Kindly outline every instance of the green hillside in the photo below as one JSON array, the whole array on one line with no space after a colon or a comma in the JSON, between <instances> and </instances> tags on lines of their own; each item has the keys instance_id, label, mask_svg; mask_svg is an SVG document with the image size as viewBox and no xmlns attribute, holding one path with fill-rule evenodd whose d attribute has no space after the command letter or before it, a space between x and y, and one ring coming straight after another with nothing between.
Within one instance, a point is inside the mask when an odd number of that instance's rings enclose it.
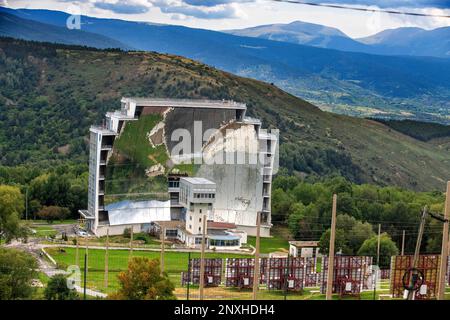
<instances>
[{"instance_id":1,"label":"green hillside","mask_svg":"<svg viewBox=\"0 0 450 320\"><path fill-rule=\"evenodd\" d=\"M106 51L59 45L37 43L1 38L0 46L0 164L6 166L28 165L47 168L60 163L86 163L88 131L90 125L101 121L105 112L120 107L120 96L231 99L247 103L249 114L261 118L265 127L280 128L282 145L280 152L280 163L289 170L308 175L327 175L340 174L356 182L365 182L406 187L419 190L442 189L446 180L450 178L450 153L435 143L420 141L396 131L378 122L338 115L321 111L314 106L269 84L232 75L186 58L155 53Z\"/></svg>"}]
</instances>

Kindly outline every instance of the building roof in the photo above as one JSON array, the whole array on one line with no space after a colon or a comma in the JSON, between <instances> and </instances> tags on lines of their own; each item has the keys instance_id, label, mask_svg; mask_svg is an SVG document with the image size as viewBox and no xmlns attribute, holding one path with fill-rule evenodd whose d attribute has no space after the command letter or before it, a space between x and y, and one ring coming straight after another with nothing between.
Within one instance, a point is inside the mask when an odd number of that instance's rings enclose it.
<instances>
[{"instance_id":1,"label":"building roof","mask_svg":"<svg viewBox=\"0 0 450 320\"><path fill-rule=\"evenodd\" d=\"M110 130L103 126L95 126L95 125L90 127L90 131L102 134L103 135L112 135L116 136L117 134L117 133L111 130Z\"/></svg>"},{"instance_id":2,"label":"building roof","mask_svg":"<svg viewBox=\"0 0 450 320\"><path fill-rule=\"evenodd\" d=\"M164 227L167 229L174 229L179 228L184 226L185 222L180 220L173 220L169 221L154 221L154 224L161 226L159 227Z\"/></svg>"},{"instance_id":3,"label":"building roof","mask_svg":"<svg viewBox=\"0 0 450 320\"><path fill-rule=\"evenodd\" d=\"M116 225L149 223L156 221L170 220L170 200L166 201L151 200L143 201L135 201L125 200L107 205L105 209L108 211L109 222L111 226Z\"/></svg>"},{"instance_id":4,"label":"building roof","mask_svg":"<svg viewBox=\"0 0 450 320\"><path fill-rule=\"evenodd\" d=\"M240 238L241 237L237 236L229 234L217 235L218 234L212 235L209 234L208 237L209 239L214 240L239 240Z\"/></svg>"},{"instance_id":5,"label":"building roof","mask_svg":"<svg viewBox=\"0 0 450 320\"><path fill-rule=\"evenodd\" d=\"M236 225L233 223L220 222L208 221L207 224L207 229L223 229L221 230L230 229L236 229Z\"/></svg>"},{"instance_id":6,"label":"building roof","mask_svg":"<svg viewBox=\"0 0 450 320\"><path fill-rule=\"evenodd\" d=\"M78 211L83 218L90 220L95 219L94 215L90 212L87 210L80 210Z\"/></svg>"},{"instance_id":7,"label":"building roof","mask_svg":"<svg viewBox=\"0 0 450 320\"><path fill-rule=\"evenodd\" d=\"M298 248L311 247L318 247L319 245L319 241L289 241L289 244L294 246Z\"/></svg>"},{"instance_id":8,"label":"building roof","mask_svg":"<svg viewBox=\"0 0 450 320\"><path fill-rule=\"evenodd\" d=\"M199 177L183 177L179 180L183 180L191 184L196 185L214 185L215 187L215 183L207 179Z\"/></svg>"},{"instance_id":9,"label":"building roof","mask_svg":"<svg viewBox=\"0 0 450 320\"><path fill-rule=\"evenodd\" d=\"M191 108L200 108L223 109L235 109L246 110L246 104L237 102L230 100L215 100L193 99L177 99L155 98L147 98L127 97L123 97L121 102L126 103L132 102L136 104L136 106L161 107L176 107L180 108L184 107Z\"/></svg>"}]
</instances>

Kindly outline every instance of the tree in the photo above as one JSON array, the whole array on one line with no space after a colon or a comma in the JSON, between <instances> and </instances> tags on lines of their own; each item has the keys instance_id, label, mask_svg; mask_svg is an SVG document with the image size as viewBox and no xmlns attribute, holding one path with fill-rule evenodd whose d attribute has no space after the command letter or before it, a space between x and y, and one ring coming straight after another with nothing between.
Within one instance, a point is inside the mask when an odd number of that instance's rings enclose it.
<instances>
[{"instance_id":1,"label":"tree","mask_svg":"<svg viewBox=\"0 0 450 320\"><path fill-rule=\"evenodd\" d=\"M31 298L34 292L34 290L31 284L31 280L36 277L37 263L33 256L20 250L5 248L0 248L0 300L27 299Z\"/></svg>"},{"instance_id":2,"label":"tree","mask_svg":"<svg viewBox=\"0 0 450 320\"><path fill-rule=\"evenodd\" d=\"M161 300L176 299L173 293L174 289L174 285L170 281L166 274L160 275L160 264L158 259L151 259L138 257L134 257L129 262L127 271L119 273L118 278L120 289L109 297L113 299L132 300Z\"/></svg>"},{"instance_id":3,"label":"tree","mask_svg":"<svg viewBox=\"0 0 450 320\"><path fill-rule=\"evenodd\" d=\"M44 295L47 300L75 300L79 298L77 293L75 289L70 289L67 284L67 277L62 274L57 274L50 278L48 282L47 286L44 291Z\"/></svg>"},{"instance_id":4,"label":"tree","mask_svg":"<svg viewBox=\"0 0 450 320\"><path fill-rule=\"evenodd\" d=\"M349 249L346 244L345 232L344 231L340 229L336 229L335 244L335 254L341 251L344 254L350 254ZM319 243L320 253L326 255L328 255L329 251L329 247L331 234L331 229L328 229L327 231L323 233L320 239Z\"/></svg>"},{"instance_id":5,"label":"tree","mask_svg":"<svg viewBox=\"0 0 450 320\"><path fill-rule=\"evenodd\" d=\"M62 220L67 217L68 217L70 213L69 209L56 206L50 206L42 208L38 213L37 212L38 217L44 220L47 220L48 223L52 223L55 220Z\"/></svg>"},{"instance_id":6,"label":"tree","mask_svg":"<svg viewBox=\"0 0 450 320\"><path fill-rule=\"evenodd\" d=\"M368 223L364 223L360 221L357 221L350 231L348 232L347 237L347 244L349 248L351 248L353 254L356 254L361 246L364 242L366 240L376 235L373 231L372 225Z\"/></svg>"},{"instance_id":7,"label":"tree","mask_svg":"<svg viewBox=\"0 0 450 320\"><path fill-rule=\"evenodd\" d=\"M398 249L396 245L387 233L382 233L380 241L380 262L379 264L380 268L385 268L389 267L390 263L391 257L398 254ZM372 238L365 240L358 252L358 255L371 256L374 258L374 263L376 263L377 253L378 236L373 236Z\"/></svg>"},{"instance_id":8,"label":"tree","mask_svg":"<svg viewBox=\"0 0 450 320\"><path fill-rule=\"evenodd\" d=\"M24 229L20 222L20 217L24 209L24 200L23 196L20 191L19 188L11 186L4 185L0 185L0 241L3 237L7 241L17 238L26 237L25 227Z\"/></svg>"},{"instance_id":9,"label":"tree","mask_svg":"<svg viewBox=\"0 0 450 320\"><path fill-rule=\"evenodd\" d=\"M345 248L348 254L354 254L358 251L362 244L365 240L370 238L375 235L372 229L372 225L368 223L364 223L358 220L351 216L345 214L341 214L337 216L336 223L336 229L343 231L345 239Z\"/></svg>"},{"instance_id":10,"label":"tree","mask_svg":"<svg viewBox=\"0 0 450 320\"><path fill-rule=\"evenodd\" d=\"M292 200L290 196L284 191L280 188L276 189L272 192L272 221L279 222L285 222L288 216L289 212L289 210L292 204Z\"/></svg>"}]
</instances>

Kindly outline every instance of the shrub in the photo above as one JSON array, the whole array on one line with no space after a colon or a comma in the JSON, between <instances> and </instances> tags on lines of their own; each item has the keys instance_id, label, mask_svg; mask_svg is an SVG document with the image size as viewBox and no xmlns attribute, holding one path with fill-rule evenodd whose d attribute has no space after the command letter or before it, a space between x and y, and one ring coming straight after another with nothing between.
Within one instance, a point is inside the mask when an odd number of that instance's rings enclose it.
<instances>
[{"instance_id":1,"label":"shrub","mask_svg":"<svg viewBox=\"0 0 450 320\"><path fill-rule=\"evenodd\" d=\"M70 210L67 208L56 206L49 206L42 208L38 213L38 217L42 219L47 221L49 223L53 223L54 220L62 220L70 215Z\"/></svg>"}]
</instances>

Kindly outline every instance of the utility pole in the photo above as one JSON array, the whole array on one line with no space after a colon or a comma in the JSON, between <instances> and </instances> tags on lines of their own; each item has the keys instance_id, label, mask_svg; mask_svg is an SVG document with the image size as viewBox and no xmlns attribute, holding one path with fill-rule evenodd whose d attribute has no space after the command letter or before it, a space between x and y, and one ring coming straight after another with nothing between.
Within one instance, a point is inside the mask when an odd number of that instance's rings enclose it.
<instances>
[{"instance_id":1,"label":"utility pole","mask_svg":"<svg viewBox=\"0 0 450 320\"><path fill-rule=\"evenodd\" d=\"M446 274L447 270L448 259L449 241L449 222L448 220L450 216L450 181L448 181L447 184L446 197L444 213L444 221L443 228L442 245L440 265L439 279L438 290L438 300L444 300L445 296Z\"/></svg>"},{"instance_id":2,"label":"utility pole","mask_svg":"<svg viewBox=\"0 0 450 320\"><path fill-rule=\"evenodd\" d=\"M401 256L404 256L405 244L405 230L403 230L402 239L401 254Z\"/></svg>"},{"instance_id":3,"label":"utility pole","mask_svg":"<svg viewBox=\"0 0 450 320\"><path fill-rule=\"evenodd\" d=\"M87 277L88 271L88 256L89 258L88 253L88 242L86 239L85 255L85 265L86 263L85 269L85 273Z\"/></svg>"},{"instance_id":4,"label":"utility pole","mask_svg":"<svg viewBox=\"0 0 450 320\"><path fill-rule=\"evenodd\" d=\"M380 253L381 239L381 224L378 224L378 230L377 249L377 262L376 264L379 270ZM374 270L374 284L373 282L374 287L373 296L373 300L376 300L376 287L378 279L378 270Z\"/></svg>"},{"instance_id":5,"label":"utility pole","mask_svg":"<svg viewBox=\"0 0 450 320\"><path fill-rule=\"evenodd\" d=\"M201 254L200 261L200 277L199 282L200 280L199 287L199 299L202 300L204 299L204 286L205 260L205 256L206 236L206 219L207 219L206 215L203 215L203 219L202 221L203 225L202 230Z\"/></svg>"},{"instance_id":6,"label":"utility pole","mask_svg":"<svg viewBox=\"0 0 450 320\"><path fill-rule=\"evenodd\" d=\"M253 292L252 294L253 300L257 300L257 292L259 287L260 265L260 232L261 212L257 212L256 231L256 243L254 267L253 286Z\"/></svg>"},{"instance_id":7,"label":"utility pole","mask_svg":"<svg viewBox=\"0 0 450 320\"><path fill-rule=\"evenodd\" d=\"M87 276L87 252L85 252L84 259L85 257L84 262L84 282L83 295L83 299L86 300L86 292Z\"/></svg>"},{"instance_id":8,"label":"utility pole","mask_svg":"<svg viewBox=\"0 0 450 320\"><path fill-rule=\"evenodd\" d=\"M425 226L426 218L428 213L427 212L428 209L426 205L423 210L417 241L414 255L412 268L414 272L417 267L419 261L420 253L420 249ZM415 290L408 290L407 300L413 300L415 294ZM410 287L414 287L414 280L415 276L411 271L410 273Z\"/></svg>"},{"instance_id":9,"label":"utility pole","mask_svg":"<svg viewBox=\"0 0 450 320\"><path fill-rule=\"evenodd\" d=\"M190 287L191 275L191 253L189 250L188 255L188 278L187 285L186 300L189 300Z\"/></svg>"},{"instance_id":10,"label":"utility pole","mask_svg":"<svg viewBox=\"0 0 450 320\"><path fill-rule=\"evenodd\" d=\"M337 195L335 194L333 195L332 214L331 228L330 241L329 249L328 264L327 280L326 295L326 300L331 300L332 298L333 280L334 266L335 244L336 222L337 200Z\"/></svg>"},{"instance_id":11,"label":"utility pole","mask_svg":"<svg viewBox=\"0 0 450 320\"><path fill-rule=\"evenodd\" d=\"M79 263L79 238L77 233L76 238L76 249L75 262L78 267L80 266Z\"/></svg>"},{"instance_id":12,"label":"utility pole","mask_svg":"<svg viewBox=\"0 0 450 320\"><path fill-rule=\"evenodd\" d=\"M287 299L288 287L288 280L290 272L290 254L288 254L286 263L286 267L284 283L284 301L288 300Z\"/></svg>"},{"instance_id":13,"label":"utility pole","mask_svg":"<svg viewBox=\"0 0 450 320\"><path fill-rule=\"evenodd\" d=\"M133 224L131 227L130 236L129 251L129 260L132 256L133 252L133 244L132 246L133 238Z\"/></svg>"},{"instance_id":14,"label":"utility pole","mask_svg":"<svg viewBox=\"0 0 450 320\"><path fill-rule=\"evenodd\" d=\"M106 241L105 259L105 280L104 278L105 284L105 288L109 287L108 286L108 261L109 263L108 259L109 241L109 228L107 228Z\"/></svg>"},{"instance_id":15,"label":"utility pole","mask_svg":"<svg viewBox=\"0 0 450 320\"><path fill-rule=\"evenodd\" d=\"M164 272L164 259L165 241L165 237L166 231L165 226L163 226L161 232L161 247L160 264L160 272L162 276Z\"/></svg>"},{"instance_id":16,"label":"utility pole","mask_svg":"<svg viewBox=\"0 0 450 320\"><path fill-rule=\"evenodd\" d=\"M28 186L26 189L26 204L25 202L26 206L26 220L28 220Z\"/></svg>"}]
</instances>

